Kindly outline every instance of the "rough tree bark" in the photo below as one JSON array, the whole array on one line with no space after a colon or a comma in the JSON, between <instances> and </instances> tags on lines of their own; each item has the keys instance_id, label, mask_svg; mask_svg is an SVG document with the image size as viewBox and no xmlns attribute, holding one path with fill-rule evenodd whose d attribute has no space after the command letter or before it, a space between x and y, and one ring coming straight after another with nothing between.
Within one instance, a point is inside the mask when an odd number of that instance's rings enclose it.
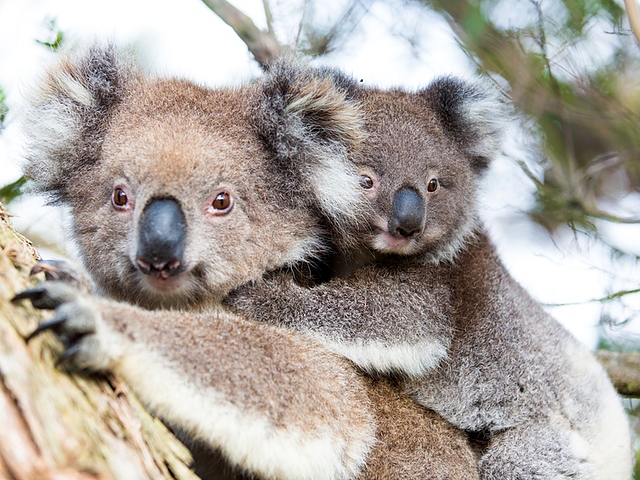
<instances>
[{"instance_id":1,"label":"rough tree bark","mask_svg":"<svg viewBox=\"0 0 640 480\"><path fill-rule=\"evenodd\" d=\"M0 203L0 478L21 480L52 479L93 479L152 478L197 479L187 466L191 459L190 454L160 421L149 415L123 382L114 378L90 378L57 368L54 361L63 348L50 332L40 335L27 344L24 339L48 315L35 309L27 302L10 302L14 295L34 284L30 272L38 257L33 246L10 226L7 214Z\"/></svg>"}]
</instances>

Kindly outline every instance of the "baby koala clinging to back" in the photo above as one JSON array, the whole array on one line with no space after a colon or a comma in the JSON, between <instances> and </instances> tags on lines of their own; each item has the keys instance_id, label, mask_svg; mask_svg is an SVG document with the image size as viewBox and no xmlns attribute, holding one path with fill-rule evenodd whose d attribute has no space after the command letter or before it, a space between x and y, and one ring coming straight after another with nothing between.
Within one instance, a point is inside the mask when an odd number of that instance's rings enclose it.
<instances>
[{"instance_id":1,"label":"baby koala clinging to back","mask_svg":"<svg viewBox=\"0 0 640 480\"><path fill-rule=\"evenodd\" d=\"M418 93L351 87L352 95L360 101L366 116L367 141L353 159L361 174L361 185L373 208L368 212L370 232L353 232L362 245L344 256L334 269L336 277L310 288L295 284L289 271L281 271L235 292L225 301L232 309L258 320L298 329L345 356L371 374L395 374L415 401L433 409L457 426L487 441L480 463L482 479L630 479L631 463L630 435L626 417L612 385L595 358L534 301L507 272L478 219L476 198L482 176L499 150L502 126L505 120L504 109L489 88L452 78L440 78Z\"/></svg>"}]
</instances>

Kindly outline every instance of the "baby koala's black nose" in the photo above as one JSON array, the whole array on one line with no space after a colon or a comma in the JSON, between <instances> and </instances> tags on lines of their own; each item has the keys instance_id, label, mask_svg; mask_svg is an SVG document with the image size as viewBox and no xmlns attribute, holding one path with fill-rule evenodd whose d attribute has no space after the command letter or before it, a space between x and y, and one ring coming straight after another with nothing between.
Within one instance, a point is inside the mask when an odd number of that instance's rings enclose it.
<instances>
[{"instance_id":1,"label":"baby koala's black nose","mask_svg":"<svg viewBox=\"0 0 640 480\"><path fill-rule=\"evenodd\" d=\"M396 192L393 200L392 213L388 225L388 232L395 237L403 237L408 238L417 236L421 233L423 226L423 219L425 215L425 206L422 198L415 190L405 187Z\"/></svg>"},{"instance_id":2,"label":"baby koala's black nose","mask_svg":"<svg viewBox=\"0 0 640 480\"><path fill-rule=\"evenodd\" d=\"M136 265L141 272L151 276L165 278L178 274L182 269L186 235L186 222L184 214L178 202L171 198L160 198L151 200L146 206L140 219L138 233L138 242L136 258Z\"/></svg>"}]
</instances>

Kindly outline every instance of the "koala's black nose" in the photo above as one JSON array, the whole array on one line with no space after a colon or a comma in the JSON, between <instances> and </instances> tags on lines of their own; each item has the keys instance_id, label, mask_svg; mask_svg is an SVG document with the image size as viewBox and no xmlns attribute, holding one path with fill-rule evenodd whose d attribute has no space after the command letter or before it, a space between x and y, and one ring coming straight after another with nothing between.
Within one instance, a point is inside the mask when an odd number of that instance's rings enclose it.
<instances>
[{"instance_id":1,"label":"koala's black nose","mask_svg":"<svg viewBox=\"0 0 640 480\"><path fill-rule=\"evenodd\" d=\"M173 199L169 198L151 199L144 209L139 224L136 264L142 273L156 277L167 278L180 272L183 261L186 235L186 221L180 205Z\"/></svg>"},{"instance_id":2,"label":"koala's black nose","mask_svg":"<svg viewBox=\"0 0 640 480\"><path fill-rule=\"evenodd\" d=\"M388 232L395 237L404 237L409 238L417 235L422 231L425 208L422 197L413 189L405 187L396 192L393 200L392 213L388 225Z\"/></svg>"}]
</instances>

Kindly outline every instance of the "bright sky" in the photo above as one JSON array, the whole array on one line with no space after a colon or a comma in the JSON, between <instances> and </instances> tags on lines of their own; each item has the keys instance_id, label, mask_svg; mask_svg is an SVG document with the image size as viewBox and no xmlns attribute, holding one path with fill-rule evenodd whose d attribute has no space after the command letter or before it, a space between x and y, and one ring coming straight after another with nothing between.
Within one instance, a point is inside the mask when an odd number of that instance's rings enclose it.
<instances>
[{"instance_id":1,"label":"bright sky","mask_svg":"<svg viewBox=\"0 0 640 480\"><path fill-rule=\"evenodd\" d=\"M260 72L238 36L199 0L113 0L109 2L92 2L77 0L0 0L0 85L5 90L10 111L6 128L0 135L0 185L12 181L20 175L18 122L14 120L19 114L22 94L53 56L34 39L47 39L46 20L54 18L70 43L84 44L93 40L111 38L121 45L136 45L150 70L167 75L177 75L211 85L232 84L247 80ZM484 195L485 217L505 262L516 278L538 299L549 304L579 302L599 297L621 288L639 288L640 272L636 265L612 264L607 251L585 238L576 238L568 232L552 240L521 213L532 201L532 186L512 160L503 157L493 168ZM362 19L360 26L337 50L321 61L337 66L371 85L417 87L425 84L437 74L471 75L470 62L459 49L445 22L436 16L402 2L404 11L394 2L376 2ZM39 239L59 244L60 250L68 247L61 228L63 213L43 206L40 199L30 197L12 205L14 224L37 243ZM595 346L601 306L595 302L550 309L578 338L591 347ZM292 39L300 16L302 0L273 1L275 17L286 19L276 25L280 38ZM604 225L603 230L608 239L640 254L640 226ZM262 0L235 0L234 4L251 16L260 28L265 24ZM343 0L332 0L326 11L339 12ZM640 311L640 298L629 298L630 306ZM407 42L406 36L412 37L413 47ZM618 308L618 318L626 313Z\"/></svg>"}]
</instances>

